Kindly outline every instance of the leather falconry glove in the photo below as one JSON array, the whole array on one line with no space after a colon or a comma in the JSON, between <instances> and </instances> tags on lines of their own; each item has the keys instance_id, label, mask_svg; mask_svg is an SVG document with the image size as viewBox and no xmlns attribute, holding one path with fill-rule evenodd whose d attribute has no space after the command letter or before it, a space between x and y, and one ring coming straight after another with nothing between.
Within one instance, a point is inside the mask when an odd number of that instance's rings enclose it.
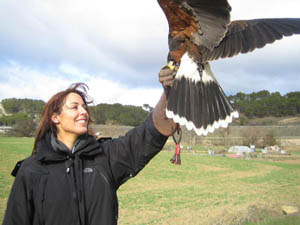
<instances>
[{"instance_id":1,"label":"leather falconry glove","mask_svg":"<svg viewBox=\"0 0 300 225\"><path fill-rule=\"evenodd\" d=\"M162 85L166 94L167 98L168 97L171 86L173 85L176 74L176 70L171 69L169 66L165 66L160 70L159 75L159 81Z\"/></svg>"},{"instance_id":2,"label":"leather falconry glove","mask_svg":"<svg viewBox=\"0 0 300 225\"><path fill-rule=\"evenodd\" d=\"M158 131L162 134L166 136L170 136L177 130L178 124L174 123L175 122L171 119L167 118L165 113L167 105L168 104L167 97L169 90L172 85L173 84L176 73L177 72L173 70L168 67L169 66L165 66L160 70L159 75L159 81L162 85L164 89L164 92L161 97L159 101L155 107L152 114L153 118L154 125Z\"/></svg>"}]
</instances>

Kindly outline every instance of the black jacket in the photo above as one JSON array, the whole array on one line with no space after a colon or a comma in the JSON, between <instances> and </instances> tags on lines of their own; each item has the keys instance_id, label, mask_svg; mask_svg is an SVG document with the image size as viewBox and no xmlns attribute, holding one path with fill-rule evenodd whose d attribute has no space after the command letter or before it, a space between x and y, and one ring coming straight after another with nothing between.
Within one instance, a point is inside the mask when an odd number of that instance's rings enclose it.
<instances>
[{"instance_id":1,"label":"black jacket","mask_svg":"<svg viewBox=\"0 0 300 225\"><path fill-rule=\"evenodd\" d=\"M99 143L92 136L85 136L73 153L70 150L66 151L62 148L55 148L49 135L39 143L36 154L24 160L18 172L11 191L3 224L4 225L104 225L117 224L118 214L118 202L116 192L120 185L130 178L134 176L161 150L167 139L155 129L152 120L151 115L143 124L129 131L125 136Z\"/></svg>"}]
</instances>

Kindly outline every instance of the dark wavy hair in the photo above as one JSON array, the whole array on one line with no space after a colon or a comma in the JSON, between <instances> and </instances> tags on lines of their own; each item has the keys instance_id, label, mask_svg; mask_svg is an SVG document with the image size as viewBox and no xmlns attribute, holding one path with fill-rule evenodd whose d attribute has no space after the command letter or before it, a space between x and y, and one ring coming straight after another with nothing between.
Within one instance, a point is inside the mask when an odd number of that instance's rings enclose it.
<instances>
[{"instance_id":1,"label":"dark wavy hair","mask_svg":"<svg viewBox=\"0 0 300 225\"><path fill-rule=\"evenodd\" d=\"M32 154L36 153L37 144L38 144L40 140L44 139L47 133L50 132L54 133L56 136L57 132L57 128L56 125L52 121L51 117L52 117L54 113L60 114L66 97L69 93L76 93L81 96L85 105L89 106L87 105L93 102L89 96L87 94L88 86L84 83L75 83L65 90L59 92L50 98L50 99L46 104L44 108L42 113L42 117L36 132L33 150ZM89 128L90 123L93 122L90 112L89 108L87 106L87 113L89 114L88 127L88 132L92 135L93 135L93 131Z\"/></svg>"}]
</instances>

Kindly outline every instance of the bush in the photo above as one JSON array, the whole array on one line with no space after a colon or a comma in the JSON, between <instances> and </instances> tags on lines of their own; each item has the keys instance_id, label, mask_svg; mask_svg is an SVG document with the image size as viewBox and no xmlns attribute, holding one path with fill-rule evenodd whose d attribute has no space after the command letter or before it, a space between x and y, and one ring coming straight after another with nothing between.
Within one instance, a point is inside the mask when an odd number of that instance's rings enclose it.
<instances>
[{"instance_id":1,"label":"bush","mask_svg":"<svg viewBox=\"0 0 300 225\"><path fill-rule=\"evenodd\" d=\"M34 136L34 135L36 128L36 124L33 120L32 118L28 118L24 120L20 120L15 123L12 128L7 134L8 136L25 137L30 137Z\"/></svg>"},{"instance_id":2,"label":"bush","mask_svg":"<svg viewBox=\"0 0 300 225\"><path fill-rule=\"evenodd\" d=\"M27 115L24 113L18 113L8 116L4 116L0 118L0 125L3 126L10 126L14 125L17 121L24 120L28 119L27 118Z\"/></svg>"},{"instance_id":3,"label":"bush","mask_svg":"<svg viewBox=\"0 0 300 225\"><path fill-rule=\"evenodd\" d=\"M243 132L241 135L243 138L243 145L248 146L252 145L259 146L260 143L259 143L261 136L260 132L259 132L254 128L249 128L248 130Z\"/></svg>"},{"instance_id":4,"label":"bush","mask_svg":"<svg viewBox=\"0 0 300 225\"><path fill-rule=\"evenodd\" d=\"M266 146L273 146L278 144L276 140L273 132L272 132L265 134L265 136L263 138L263 145Z\"/></svg>"}]
</instances>

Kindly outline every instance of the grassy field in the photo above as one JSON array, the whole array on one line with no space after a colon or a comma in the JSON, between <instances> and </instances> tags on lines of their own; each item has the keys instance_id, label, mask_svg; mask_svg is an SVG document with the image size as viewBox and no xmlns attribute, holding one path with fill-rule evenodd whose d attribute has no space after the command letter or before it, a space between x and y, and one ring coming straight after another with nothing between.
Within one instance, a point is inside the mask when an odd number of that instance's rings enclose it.
<instances>
[{"instance_id":1,"label":"grassy field","mask_svg":"<svg viewBox=\"0 0 300 225\"><path fill-rule=\"evenodd\" d=\"M212 157L197 153L182 153L182 166L175 166L169 162L174 152L163 151L152 160L149 165L134 178L130 180L121 187L118 193L120 206L119 219L119 224L137 225L148 224L193 224L213 224L218 225L249 224L258 224L265 225L270 224L300 224L300 215L284 216L281 206L297 206L300 210L300 160L296 157L275 161L268 159L236 159L219 156ZM20 138L10 138L0 137L0 219L2 221L8 195L13 180L10 173L16 161L30 155L34 139Z\"/></svg>"},{"instance_id":2,"label":"grassy field","mask_svg":"<svg viewBox=\"0 0 300 225\"><path fill-rule=\"evenodd\" d=\"M10 190L11 185L14 179L10 174L15 165L17 161L23 159L31 154L33 143L33 138L18 138L4 137L0 137L0 221L2 221L6 205L7 200Z\"/></svg>"}]
</instances>

